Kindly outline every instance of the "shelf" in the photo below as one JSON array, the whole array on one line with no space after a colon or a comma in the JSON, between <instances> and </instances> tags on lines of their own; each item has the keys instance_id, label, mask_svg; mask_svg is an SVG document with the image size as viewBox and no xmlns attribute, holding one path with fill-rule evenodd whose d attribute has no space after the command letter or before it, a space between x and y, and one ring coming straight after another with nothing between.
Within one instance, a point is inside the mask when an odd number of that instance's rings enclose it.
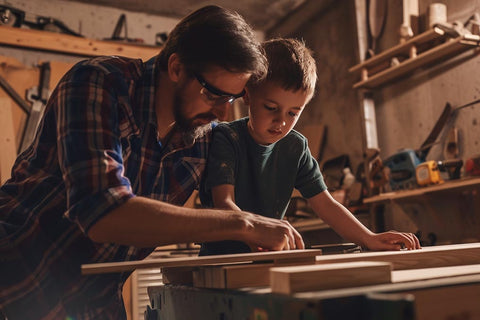
<instances>
[{"instance_id":1,"label":"shelf","mask_svg":"<svg viewBox=\"0 0 480 320\"><path fill-rule=\"evenodd\" d=\"M383 202L393 200L406 198L420 196L433 193L440 191L459 189L478 185L480 188L480 177L471 177L452 181L448 181L442 184L435 185L424 187L420 187L416 189L408 190L404 190L395 192L383 193L379 195L363 199L363 203L365 204Z\"/></svg>"},{"instance_id":2,"label":"shelf","mask_svg":"<svg viewBox=\"0 0 480 320\"><path fill-rule=\"evenodd\" d=\"M160 50L159 46L139 45L119 42L95 40L58 33L36 30L0 26L0 45L4 45L53 52L82 56L116 55L146 60L158 54Z\"/></svg>"},{"instance_id":3,"label":"shelf","mask_svg":"<svg viewBox=\"0 0 480 320\"><path fill-rule=\"evenodd\" d=\"M361 80L354 84L353 88L358 89L362 88L367 89L373 89L408 73L418 68L442 59L446 59L475 47L478 47L480 43L480 36L471 34L464 35L454 38L449 37L442 29L434 28L409 40L375 56L349 69L350 72L359 74Z\"/></svg>"}]
</instances>

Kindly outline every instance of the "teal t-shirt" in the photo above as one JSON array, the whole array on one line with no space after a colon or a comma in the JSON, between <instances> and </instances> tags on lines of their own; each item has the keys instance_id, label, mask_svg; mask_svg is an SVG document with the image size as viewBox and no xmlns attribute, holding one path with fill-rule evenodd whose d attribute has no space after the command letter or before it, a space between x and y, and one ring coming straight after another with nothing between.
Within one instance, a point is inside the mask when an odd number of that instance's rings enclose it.
<instances>
[{"instance_id":1,"label":"teal t-shirt","mask_svg":"<svg viewBox=\"0 0 480 320\"><path fill-rule=\"evenodd\" d=\"M211 189L216 186L224 184L235 185L235 201L238 207L243 210L270 217L279 219L283 218L289 203L294 188L298 189L304 198L310 198L328 189L325 184L317 162L312 156L309 150L307 139L297 131L293 130L282 139L273 144L265 146L255 142L248 132L247 126L248 118L244 118L228 123L221 123L213 130L213 137L208 159L204 182L200 191L200 198L204 206L212 206Z\"/></svg>"}]
</instances>

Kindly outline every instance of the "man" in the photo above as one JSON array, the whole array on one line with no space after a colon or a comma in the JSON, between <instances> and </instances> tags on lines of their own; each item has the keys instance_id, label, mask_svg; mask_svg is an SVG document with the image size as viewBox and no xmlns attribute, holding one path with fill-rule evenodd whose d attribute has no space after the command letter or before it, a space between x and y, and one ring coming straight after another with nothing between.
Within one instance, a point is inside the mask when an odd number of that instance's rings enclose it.
<instances>
[{"instance_id":1,"label":"man","mask_svg":"<svg viewBox=\"0 0 480 320\"><path fill-rule=\"evenodd\" d=\"M222 210L198 210L181 207L197 187L205 165L212 120L224 117L230 103L243 95L246 82L251 77L262 77L265 72L265 57L250 28L239 15L216 6L207 6L189 15L175 27L160 54L147 62L119 57L102 57L78 63L64 76L50 98L38 133L32 145L18 157L9 180L0 189L0 310L9 319L125 319L125 313L121 297L122 286L129 273L86 276L80 274L80 264L143 259L157 246L166 244L228 240L240 240L268 250L278 250L304 247L301 237L288 223L247 213Z\"/></svg>"}]
</instances>

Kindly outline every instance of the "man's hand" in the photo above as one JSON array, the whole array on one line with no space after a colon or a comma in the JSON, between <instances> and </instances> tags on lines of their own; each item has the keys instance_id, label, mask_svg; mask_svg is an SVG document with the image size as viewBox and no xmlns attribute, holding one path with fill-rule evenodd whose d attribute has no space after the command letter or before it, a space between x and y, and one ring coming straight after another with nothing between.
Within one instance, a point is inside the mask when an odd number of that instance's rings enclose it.
<instances>
[{"instance_id":1,"label":"man's hand","mask_svg":"<svg viewBox=\"0 0 480 320\"><path fill-rule=\"evenodd\" d=\"M417 237L412 233L407 233L394 231L384 232L385 233L374 234L368 238L365 242L366 247L371 250L397 250L406 249L408 250L421 249L420 243Z\"/></svg>"},{"instance_id":2,"label":"man's hand","mask_svg":"<svg viewBox=\"0 0 480 320\"><path fill-rule=\"evenodd\" d=\"M255 251L274 251L283 250L304 249L305 247L303 240L299 232L292 227L288 221L275 219L249 213L243 212L241 217L245 225L244 229L241 233L241 239L239 240L246 242L252 248L259 248Z\"/></svg>"}]
</instances>

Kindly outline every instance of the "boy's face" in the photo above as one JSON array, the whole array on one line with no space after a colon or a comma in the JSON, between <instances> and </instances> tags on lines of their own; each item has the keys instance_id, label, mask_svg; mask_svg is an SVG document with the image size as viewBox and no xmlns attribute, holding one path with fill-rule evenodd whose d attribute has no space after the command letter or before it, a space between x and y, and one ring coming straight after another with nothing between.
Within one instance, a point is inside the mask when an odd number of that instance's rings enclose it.
<instances>
[{"instance_id":1,"label":"boy's face","mask_svg":"<svg viewBox=\"0 0 480 320\"><path fill-rule=\"evenodd\" d=\"M258 143L264 145L275 143L287 135L292 130L299 118L305 106L312 96L301 90L295 92L286 90L271 82L267 82L258 86L252 90L247 90L247 94L244 98L245 102L249 105L249 113L248 130L253 139Z\"/></svg>"}]
</instances>

